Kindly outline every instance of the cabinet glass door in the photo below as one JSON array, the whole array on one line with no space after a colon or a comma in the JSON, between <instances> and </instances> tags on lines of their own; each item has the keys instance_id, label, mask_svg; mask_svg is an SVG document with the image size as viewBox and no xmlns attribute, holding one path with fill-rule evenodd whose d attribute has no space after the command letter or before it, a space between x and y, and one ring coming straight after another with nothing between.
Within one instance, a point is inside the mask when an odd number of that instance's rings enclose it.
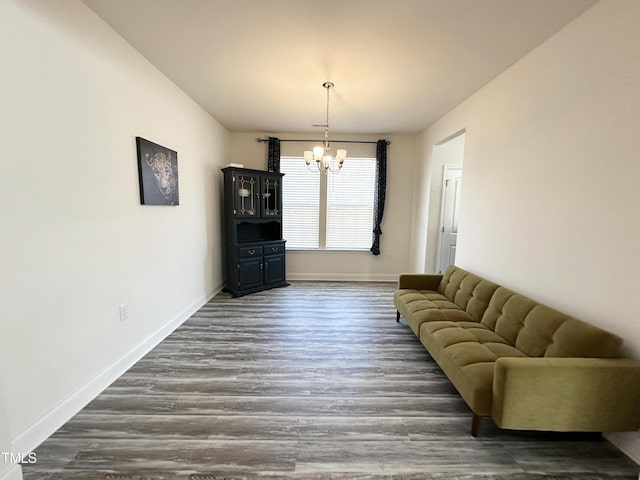
<instances>
[{"instance_id":1,"label":"cabinet glass door","mask_svg":"<svg viewBox=\"0 0 640 480\"><path fill-rule=\"evenodd\" d=\"M234 174L234 214L236 217L251 218L257 218L259 215L258 191L259 183L259 176L255 175L240 173Z\"/></svg>"},{"instance_id":2,"label":"cabinet glass door","mask_svg":"<svg viewBox=\"0 0 640 480\"><path fill-rule=\"evenodd\" d=\"M261 181L262 211L262 217L281 217L282 213L281 207L282 203L281 194L281 176L263 176Z\"/></svg>"}]
</instances>

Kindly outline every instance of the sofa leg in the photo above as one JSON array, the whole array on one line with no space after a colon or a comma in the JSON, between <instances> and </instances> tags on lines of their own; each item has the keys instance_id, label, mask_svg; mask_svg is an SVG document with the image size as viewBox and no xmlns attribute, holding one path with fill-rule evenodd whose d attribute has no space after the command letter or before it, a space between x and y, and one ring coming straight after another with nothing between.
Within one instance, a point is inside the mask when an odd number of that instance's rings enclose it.
<instances>
[{"instance_id":1,"label":"sofa leg","mask_svg":"<svg viewBox=\"0 0 640 480\"><path fill-rule=\"evenodd\" d=\"M480 426L482 418L482 417L473 413L471 431L471 435L474 437L478 437L479 435Z\"/></svg>"},{"instance_id":2,"label":"sofa leg","mask_svg":"<svg viewBox=\"0 0 640 480\"><path fill-rule=\"evenodd\" d=\"M396 316L396 322L399 322L400 318L400 313L401 312L397 311Z\"/></svg>"}]
</instances>

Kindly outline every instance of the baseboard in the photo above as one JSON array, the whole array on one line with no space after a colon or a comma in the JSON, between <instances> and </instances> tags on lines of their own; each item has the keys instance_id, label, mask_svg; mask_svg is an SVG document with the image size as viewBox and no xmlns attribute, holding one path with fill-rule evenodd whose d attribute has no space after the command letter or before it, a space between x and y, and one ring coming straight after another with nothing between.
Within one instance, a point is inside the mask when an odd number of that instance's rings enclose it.
<instances>
[{"instance_id":1,"label":"baseboard","mask_svg":"<svg viewBox=\"0 0 640 480\"><path fill-rule=\"evenodd\" d=\"M639 465L640 465L640 431L634 432L625 432L609 433L605 434L605 438Z\"/></svg>"},{"instance_id":2,"label":"baseboard","mask_svg":"<svg viewBox=\"0 0 640 480\"><path fill-rule=\"evenodd\" d=\"M297 274L287 273L287 280L294 281L345 281L368 282L397 282L400 274L345 274L331 273L309 274Z\"/></svg>"},{"instance_id":3,"label":"baseboard","mask_svg":"<svg viewBox=\"0 0 640 480\"><path fill-rule=\"evenodd\" d=\"M18 463L13 465L9 465L7 469L0 470L0 480L23 480L22 471L21 467Z\"/></svg>"},{"instance_id":4,"label":"baseboard","mask_svg":"<svg viewBox=\"0 0 640 480\"><path fill-rule=\"evenodd\" d=\"M212 292L198 298L157 331L139 343L123 357L69 397L30 427L12 440L12 451L26 454L32 451L81 410L90 402L136 363L190 317L210 299L222 290L222 286ZM0 480L4 480L1 476Z\"/></svg>"}]
</instances>

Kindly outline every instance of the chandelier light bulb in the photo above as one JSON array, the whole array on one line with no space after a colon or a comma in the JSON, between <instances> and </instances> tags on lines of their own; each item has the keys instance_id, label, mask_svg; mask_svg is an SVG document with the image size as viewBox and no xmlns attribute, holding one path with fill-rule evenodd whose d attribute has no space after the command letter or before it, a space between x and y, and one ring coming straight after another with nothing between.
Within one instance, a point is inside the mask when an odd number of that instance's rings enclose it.
<instances>
[{"instance_id":1,"label":"chandelier light bulb","mask_svg":"<svg viewBox=\"0 0 640 480\"><path fill-rule=\"evenodd\" d=\"M306 165L310 165L310 164L313 159L313 152L311 151L305 151L304 154L304 158Z\"/></svg>"},{"instance_id":2,"label":"chandelier light bulb","mask_svg":"<svg viewBox=\"0 0 640 480\"><path fill-rule=\"evenodd\" d=\"M313 156L316 161L316 162L320 162L322 159L324 155L324 148L322 147L314 147L313 150Z\"/></svg>"}]
</instances>

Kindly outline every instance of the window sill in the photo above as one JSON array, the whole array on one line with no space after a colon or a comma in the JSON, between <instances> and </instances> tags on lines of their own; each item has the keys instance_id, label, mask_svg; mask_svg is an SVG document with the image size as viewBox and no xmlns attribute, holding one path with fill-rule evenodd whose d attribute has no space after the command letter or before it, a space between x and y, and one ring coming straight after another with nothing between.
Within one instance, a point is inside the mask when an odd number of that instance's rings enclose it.
<instances>
[{"instance_id":1,"label":"window sill","mask_svg":"<svg viewBox=\"0 0 640 480\"><path fill-rule=\"evenodd\" d=\"M318 248L314 249L310 248L297 248L293 247L291 248L287 247L286 250L288 252L313 253L356 253L360 252L365 253L370 253L370 248L354 249L322 249Z\"/></svg>"}]
</instances>

